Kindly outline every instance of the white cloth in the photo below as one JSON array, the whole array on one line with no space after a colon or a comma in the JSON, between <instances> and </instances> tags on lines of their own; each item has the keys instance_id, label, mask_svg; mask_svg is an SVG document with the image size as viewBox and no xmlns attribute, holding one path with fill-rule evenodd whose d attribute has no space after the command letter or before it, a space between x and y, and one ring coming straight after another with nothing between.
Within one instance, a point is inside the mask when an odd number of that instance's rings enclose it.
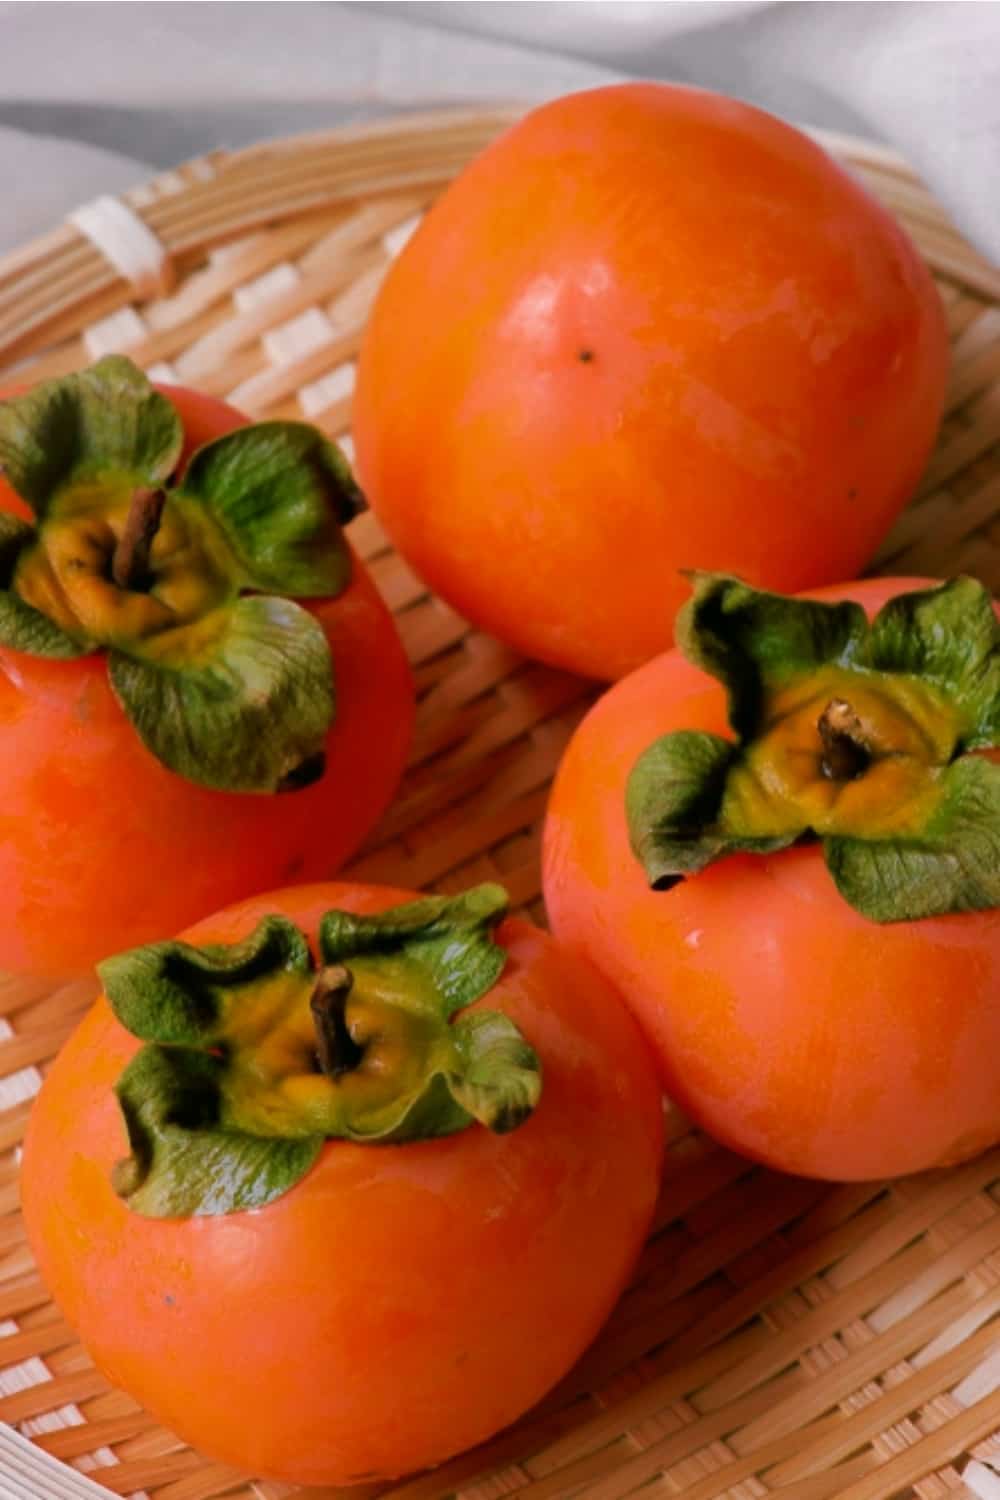
<instances>
[{"instance_id":1,"label":"white cloth","mask_svg":"<svg viewBox=\"0 0 1000 1500\"><path fill-rule=\"evenodd\" d=\"M431 104L540 99L626 75L677 79L727 91L804 123L863 133L895 144L921 170L971 239L1000 261L1000 0L899 0L895 3L758 3L754 0L563 0L559 3L314 4L283 0L254 3L40 3L0 1L0 248L20 243L56 223L74 206L101 192L111 192L203 151Z\"/></svg>"}]
</instances>

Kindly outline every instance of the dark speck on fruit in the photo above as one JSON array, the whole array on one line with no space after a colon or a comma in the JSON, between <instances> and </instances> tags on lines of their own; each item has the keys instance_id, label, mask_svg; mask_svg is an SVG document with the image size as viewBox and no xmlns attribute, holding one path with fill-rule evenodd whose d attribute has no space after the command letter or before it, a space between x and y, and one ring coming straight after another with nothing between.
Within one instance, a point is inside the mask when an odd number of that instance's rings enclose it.
<instances>
[{"instance_id":1,"label":"dark speck on fruit","mask_svg":"<svg viewBox=\"0 0 1000 1500\"><path fill-rule=\"evenodd\" d=\"M277 793L291 793L311 786L323 776L326 766L326 754L322 750L306 757L281 778L275 789Z\"/></svg>"},{"instance_id":2,"label":"dark speck on fruit","mask_svg":"<svg viewBox=\"0 0 1000 1500\"><path fill-rule=\"evenodd\" d=\"M173 1295L169 1293L165 1293L163 1299L166 1306L171 1307L175 1306L175 1299Z\"/></svg>"},{"instance_id":3,"label":"dark speck on fruit","mask_svg":"<svg viewBox=\"0 0 1000 1500\"><path fill-rule=\"evenodd\" d=\"M595 359L594 351L590 349L581 349L577 356L580 362L587 363L591 362Z\"/></svg>"}]
</instances>

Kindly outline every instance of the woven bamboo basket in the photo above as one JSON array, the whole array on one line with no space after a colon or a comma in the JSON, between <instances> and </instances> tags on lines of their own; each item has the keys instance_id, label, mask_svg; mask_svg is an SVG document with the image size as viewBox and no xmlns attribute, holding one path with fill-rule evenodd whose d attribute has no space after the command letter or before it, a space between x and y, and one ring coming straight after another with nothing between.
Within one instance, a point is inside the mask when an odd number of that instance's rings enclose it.
<instances>
[{"instance_id":1,"label":"woven bamboo basket","mask_svg":"<svg viewBox=\"0 0 1000 1500\"><path fill-rule=\"evenodd\" d=\"M884 1184L836 1187L770 1174L717 1147L673 1111L660 1216L631 1286L601 1337L559 1388L511 1430L426 1476L350 1493L406 1500L657 1496L866 1500L1000 1494L1000 1150L952 1171ZM63 373L109 352L125 351L159 378L196 385L256 415L309 419L348 445L353 363L367 312L391 257L434 196L517 110L425 116L210 156L162 176L118 202L102 202L0 262L0 378L34 379ZM351 871L367 879L448 890L495 878L540 922L538 835L549 780L572 729L595 694L591 684L526 661L475 631L423 588L367 514L353 523L352 536L397 616L421 693L416 742L404 789ZM223 1468L192 1452L96 1373L39 1282L17 1213L17 1149L41 1075L95 991L88 982L54 993L14 979L0 985L0 1338L0 1490L0 1496L60 1500L82 1494L81 1470L115 1494L162 1500L285 1500L298 1491ZM1000 274L970 250L913 174L892 154L851 140L823 138L905 222L937 276L950 322L954 360L944 426L920 492L877 558L876 567L915 574L966 570L1000 586ZM61 1462L44 1476L30 1461L39 1448Z\"/></svg>"}]
</instances>

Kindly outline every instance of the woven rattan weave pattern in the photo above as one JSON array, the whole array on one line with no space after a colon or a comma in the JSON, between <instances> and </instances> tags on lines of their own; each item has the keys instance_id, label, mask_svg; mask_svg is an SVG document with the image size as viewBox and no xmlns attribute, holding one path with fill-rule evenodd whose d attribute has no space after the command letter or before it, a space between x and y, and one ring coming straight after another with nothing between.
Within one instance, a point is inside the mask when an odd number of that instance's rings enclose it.
<instances>
[{"instance_id":1,"label":"woven rattan weave pattern","mask_svg":"<svg viewBox=\"0 0 1000 1500\"><path fill-rule=\"evenodd\" d=\"M630 1288L601 1338L557 1391L512 1430L434 1473L381 1489L405 1500L628 1496L811 1500L972 1495L959 1476L970 1452L1000 1465L1000 1150L956 1170L885 1185L830 1187L768 1174L718 1148L671 1114L672 1145L658 1223ZM97 215L95 235L67 225L0 262L0 375L9 382L63 372L110 351L125 351L159 377L201 386L256 415L306 417L339 438L349 430L352 367L365 317L386 265L424 206L513 113L496 110L404 120L212 157L167 174L125 200L163 246L128 282L128 242L98 247L122 217ZM397 884L450 889L484 878L503 880L516 902L540 919L537 835L549 781L567 738L594 691L587 683L523 660L468 627L422 587L366 514L351 533L398 618L421 690L418 731L406 784L352 872ZM294 1491L213 1465L179 1443L94 1372L38 1280L17 1214L17 1147L42 1072L93 993L86 983L57 993L9 979L0 995L0 1309L0 1414L61 1460L88 1470L114 1493L163 1500L283 1500ZM916 574L966 570L1000 586L1000 276L969 249L904 165L885 152L826 138L906 223L937 275L950 320L954 354L946 422L920 493L883 549L877 567Z\"/></svg>"}]
</instances>

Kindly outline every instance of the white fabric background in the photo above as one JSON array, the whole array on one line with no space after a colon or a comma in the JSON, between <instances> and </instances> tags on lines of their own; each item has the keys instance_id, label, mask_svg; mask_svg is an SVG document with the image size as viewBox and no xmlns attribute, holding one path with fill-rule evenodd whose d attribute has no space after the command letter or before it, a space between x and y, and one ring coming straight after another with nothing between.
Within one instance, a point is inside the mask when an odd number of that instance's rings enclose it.
<instances>
[{"instance_id":1,"label":"white fabric background","mask_svg":"<svg viewBox=\"0 0 1000 1500\"><path fill-rule=\"evenodd\" d=\"M465 0L401 4L265 3L46 3L42 0L0 0L0 248L20 243L55 223L74 205L206 150L427 105L501 98L534 100L627 75L678 79L724 90L805 123L862 133L895 143L928 178L968 235L1000 261L1000 3L996 0L915 0L769 4L748 0L563 0L559 3L469 3Z\"/></svg>"}]
</instances>

